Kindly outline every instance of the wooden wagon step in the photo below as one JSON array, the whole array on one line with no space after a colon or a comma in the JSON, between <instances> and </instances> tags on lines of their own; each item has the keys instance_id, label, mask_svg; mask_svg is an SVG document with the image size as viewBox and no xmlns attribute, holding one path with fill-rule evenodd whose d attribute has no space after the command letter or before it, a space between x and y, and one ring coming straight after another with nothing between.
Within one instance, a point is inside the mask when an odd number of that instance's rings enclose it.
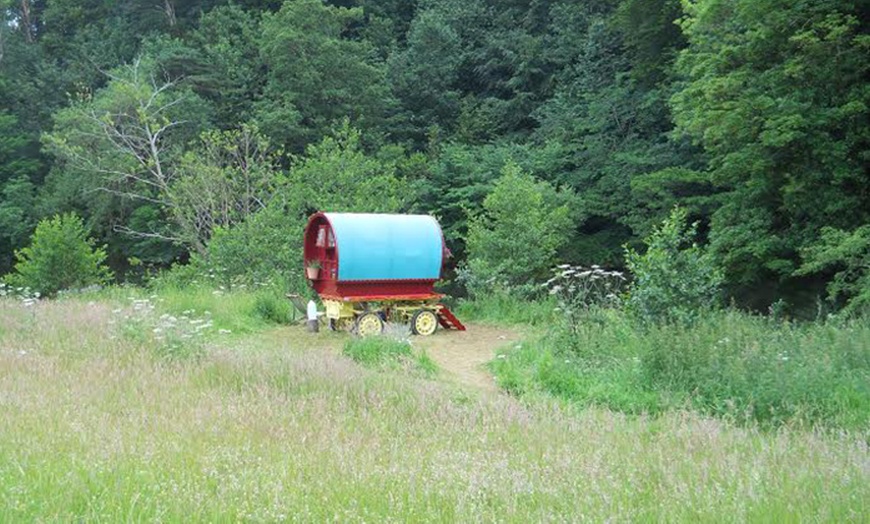
<instances>
[{"instance_id":1,"label":"wooden wagon step","mask_svg":"<svg viewBox=\"0 0 870 524\"><path fill-rule=\"evenodd\" d=\"M439 322L443 328L448 329L454 328L460 331L464 331L467 329L450 310L446 306L442 306L437 313Z\"/></svg>"}]
</instances>

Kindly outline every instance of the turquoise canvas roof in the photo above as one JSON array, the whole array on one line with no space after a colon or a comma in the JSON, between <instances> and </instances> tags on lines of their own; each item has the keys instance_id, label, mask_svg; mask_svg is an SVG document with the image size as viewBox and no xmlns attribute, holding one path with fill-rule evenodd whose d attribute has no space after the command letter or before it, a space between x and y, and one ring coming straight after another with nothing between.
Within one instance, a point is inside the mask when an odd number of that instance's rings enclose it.
<instances>
[{"instance_id":1,"label":"turquoise canvas roof","mask_svg":"<svg viewBox=\"0 0 870 524\"><path fill-rule=\"evenodd\" d=\"M434 280L440 278L443 252L443 239L440 227L435 218L427 215L373 214L347 213L324 213L334 232L339 261L338 281L360 280L427 279Z\"/></svg>"}]
</instances>

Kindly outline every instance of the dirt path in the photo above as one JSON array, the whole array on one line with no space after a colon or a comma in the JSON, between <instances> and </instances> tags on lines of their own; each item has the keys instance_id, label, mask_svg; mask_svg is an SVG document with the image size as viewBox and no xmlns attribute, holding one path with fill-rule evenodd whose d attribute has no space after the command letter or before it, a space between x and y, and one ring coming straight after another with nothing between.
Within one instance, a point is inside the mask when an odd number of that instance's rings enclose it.
<instances>
[{"instance_id":1,"label":"dirt path","mask_svg":"<svg viewBox=\"0 0 870 524\"><path fill-rule=\"evenodd\" d=\"M498 349L520 340L520 334L507 328L473 324L467 326L467 331L440 330L428 337L413 337L412 342L415 347L424 349L427 353L445 373L446 377L460 384L488 391L496 391L497 387L492 375L484 368L484 364L494 358Z\"/></svg>"},{"instance_id":2,"label":"dirt path","mask_svg":"<svg viewBox=\"0 0 870 524\"><path fill-rule=\"evenodd\" d=\"M467 326L467 332L439 329L432 336L426 337L414 336L411 341L415 348L424 349L429 356L443 372L443 378L461 385L485 391L496 392L497 387L493 377L483 366L494 358L498 349L508 347L521 340L522 334L509 328L486 325L472 324ZM297 325L266 331L251 338L255 346L278 348L300 348L340 350L349 336L347 333L331 333L325 330L315 334L307 333L303 326Z\"/></svg>"}]
</instances>

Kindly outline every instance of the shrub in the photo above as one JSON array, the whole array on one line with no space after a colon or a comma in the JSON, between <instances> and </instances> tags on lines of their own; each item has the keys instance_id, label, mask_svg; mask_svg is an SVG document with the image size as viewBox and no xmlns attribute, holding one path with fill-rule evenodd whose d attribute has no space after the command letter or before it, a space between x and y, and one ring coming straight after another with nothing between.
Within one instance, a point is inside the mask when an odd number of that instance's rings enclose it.
<instances>
[{"instance_id":1,"label":"shrub","mask_svg":"<svg viewBox=\"0 0 870 524\"><path fill-rule=\"evenodd\" d=\"M304 289L302 269L302 234L304 223L301 217L289 216L280 206L276 205L265 209L249 217L243 222L231 228L217 228L208 245L208 258L196 261L201 273L211 273L225 286L241 283L249 285L259 282L276 281L287 282L289 286L295 289Z\"/></svg>"},{"instance_id":2,"label":"shrub","mask_svg":"<svg viewBox=\"0 0 870 524\"><path fill-rule=\"evenodd\" d=\"M288 300L282 297L277 293L271 293L267 291L263 291L256 294L254 304L254 310L258 317L268 322L279 324L286 324L290 323L292 315L292 306Z\"/></svg>"},{"instance_id":3,"label":"shrub","mask_svg":"<svg viewBox=\"0 0 870 524\"><path fill-rule=\"evenodd\" d=\"M551 186L522 171L514 163L508 163L493 190L484 201L482 214L470 217L467 245L468 255L467 268L459 274L474 298L500 291L523 297L534 295L540 289L534 284L543 280L554 263L558 251L568 241L571 223L568 207L564 202L570 195L558 192Z\"/></svg>"},{"instance_id":4,"label":"shrub","mask_svg":"<svg viewBox=\"0 0 870 524\"><path fill-rule=\"evenodd\" d=\"M15 266L15 273L7 276L6 280L10 285L27 288L51 297L61 290L104 284L110 280L111 275L109 270L103 263L106 258L105 248L95 247L95 242L87 236L88 232L81 218L73 214L63 214L40 222L32 237L30 246L17 251L15 255L18 261Z\"/></svg>"},{"instance_id":5,"label":"shrub","mask_svg":"<svg viewBox=\"0 0 870 524\"><path fill-rule=\"evenodd\" d=\"M805 275L833 269L837 271L828 285L829 301L836 302L845 299L847 303L843 311L847 314L870 314L870 225L865 225L851 232L830 228L822 228L819 243L806 249L802 253L805 262L796 274Z\"/></svg>"},{"instance_id":6,"label":"shrub","mask_svg":"<svg viewBox=\"0 0 870 524\"><path fill-rule=\"evenodd\" d=\"M644 321L690 322L700 314L717 306L723 277L722 273L705 250L692 241L697 233L697 223L687 227L687 214L685 209L676 207L671 214L645 241L647 249L643 255L630 248L625 249L627 266L634 278L630 286L627 308L636 317Z\"/></svg>"}]
</instances>

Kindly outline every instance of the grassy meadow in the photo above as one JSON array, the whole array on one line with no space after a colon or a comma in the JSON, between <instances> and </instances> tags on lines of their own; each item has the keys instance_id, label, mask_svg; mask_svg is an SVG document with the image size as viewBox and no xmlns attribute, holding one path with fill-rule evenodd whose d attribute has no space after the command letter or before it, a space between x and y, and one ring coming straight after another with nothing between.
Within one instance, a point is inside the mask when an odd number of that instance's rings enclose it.
<instances>
[{"instance_id":1,"label":"grassy meadow","mask_svg":"<svg viewBox=\"0 0 870 524\"><path fill-rule=\"evenodd\" d=\"M377 361L376 349L346 343L348 335L308 334L296 326L277 327L263 319L264 299L255 293L226 296L220 294L136 296L119 289L101 296L24 303L14 299L0 299L0 521L158 522L207 522L558 521L623 522L652 521L866 522L870 515L870 454L867 431L852 429L833 431L781 426L773 430L701 415L692 410L671 409L656 416L623 414L600 407L584 407L547 395L512 396L465 390L434 374L410 373L405 366L365 366L354 360Z\"/></svg>"},{"instance_id":2,"label":"grassy meadow","mask_svg":"<svg viewBox=\"0 0 870 524\"><path fill-rule=\"evenodd\" d=\"M618 310L592 311L569 329L554 319L555 327L516 346L502 350L489 366L503 389L520 396L541 392L583 405L598 406L629 413L660 413L681 409L689 409L740 423L759 424L768 428L794 426L865 430L870 426L870 322L861 319L808 322L788 322L731 310L713 312L689 326L665 323L642 327Z\"/></svg>"}]
</instances>

